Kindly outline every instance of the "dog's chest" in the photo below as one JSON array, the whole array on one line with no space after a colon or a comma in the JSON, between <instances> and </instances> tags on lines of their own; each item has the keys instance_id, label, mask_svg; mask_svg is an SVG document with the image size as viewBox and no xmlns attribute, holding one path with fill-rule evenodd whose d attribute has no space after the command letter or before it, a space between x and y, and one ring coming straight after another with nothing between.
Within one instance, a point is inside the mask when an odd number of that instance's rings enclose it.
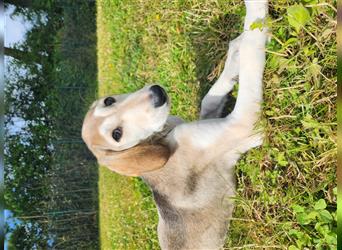
<instances>
[{"instance_id":1,"label":"dog's chest","mask_svg":"<svg viewBox=\"0 0 342 250\"><path fill-rule=\"evenodd\" d=\"M201 157L190 159L192 160L182 158L182 156L186 155L185 152L180 152L181 156L175 156L176 159L171 159L165 168L163 174L162 182L158 184L156 188L174 205L181 208L198 208L211 206L223 199L226 195L231 196L234 194L235 184L235 178L233 166L235 162L231 162L226 158L214 159L209 161L201 160Z\"/></svg>"},{"instance_id":2,"label":"dog's chest","mask_svg":"<svg viewBox=\"0 0 342 250\"><path fill-rule=\"evenodd\" d=\"M228 202L209 204L204 207L193 207L183 208L175 205L164 195L155 190L154 189L153 195L158 208L159 218L158 233L160 240L163 249L217 249L223 242L223 240L227 231L227 223L232 211L233 206L232 203Z\"/></svg>"},{"instance_id":3,"label":"dog's chest","mask_svg":"<svg viewBox=\"0 0 342 250\"><path fill-rule=\"evenodd\" d=\"M230 198L234 195L235 183L232 162L228 161L224 158L209 160L202 160L206 157L198 157L203 153L193 151L190 158L188 152L180 147L164 168L159 171L144 178L151 187L156 204L158 208L159 218L158 234L163 249L198 249L204 246L208 249L216 249L221 244L227 229L227 221L231 214L233 204Z\"/></svg>"}]
</instances>

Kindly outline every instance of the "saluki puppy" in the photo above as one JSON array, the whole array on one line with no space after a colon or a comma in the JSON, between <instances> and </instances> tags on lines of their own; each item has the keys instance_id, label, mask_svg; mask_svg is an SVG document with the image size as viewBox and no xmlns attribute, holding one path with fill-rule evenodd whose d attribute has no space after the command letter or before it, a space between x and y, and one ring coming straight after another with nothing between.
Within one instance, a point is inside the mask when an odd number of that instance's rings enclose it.
<instances>
[{"instance_id":1,"label":"saluki puppy","mask_svg":"<svg viewBox=\"0 0 342 250\"><path fill-rule=\"evenodd\" d=\"M184 124L178 117L169 116L170 103L168 95L160 85L147 86L134 93L105 97L94 102L86 116L82 130L82 136L87 145L97 158L99 163L120 174L131 176L140 176L151 188L158 210L159 217L158 230L159 241L162 249L219 249L223 246L233 208L232 198L235 192L234 166L241 154L262 143L262 133L254 129L255 123L258 119L262 97L262 82L265 59L266 28L251 29L251 24L255 22L264 23L267 12L267 0L245 0L247 10L243 33L229 45L228 56L222 74L204 98L201 105L200 120ZM222 101L238 79L239 84L238 97L233 111L228 117L220 118Z\"/></svg>"}]
</instances>

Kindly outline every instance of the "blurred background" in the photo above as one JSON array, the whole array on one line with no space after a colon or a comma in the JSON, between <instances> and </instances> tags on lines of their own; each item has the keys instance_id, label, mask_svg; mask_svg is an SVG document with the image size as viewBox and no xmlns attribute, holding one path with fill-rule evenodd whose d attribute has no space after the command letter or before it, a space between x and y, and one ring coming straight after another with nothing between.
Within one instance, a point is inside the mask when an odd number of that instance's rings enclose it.
<instances>
[{"instance_id":1,"label":"blurred background","mask_svg":"<svg viewBox=\"0 0 342 250\"><path fill-rule=\"evenodd\" d=\"M5 188L5 208L6 230L5 249L96 249L98 245L98 229L97 216L98 212L97 183L98 176L95 159L88 152L80 137L82 121L91 101L95 99L97 82L96 49L96 30L95 1L53 1L24 0L26 1L5 1L5 101L6 105L5 130Z\"/></svg>"}]
</instances>

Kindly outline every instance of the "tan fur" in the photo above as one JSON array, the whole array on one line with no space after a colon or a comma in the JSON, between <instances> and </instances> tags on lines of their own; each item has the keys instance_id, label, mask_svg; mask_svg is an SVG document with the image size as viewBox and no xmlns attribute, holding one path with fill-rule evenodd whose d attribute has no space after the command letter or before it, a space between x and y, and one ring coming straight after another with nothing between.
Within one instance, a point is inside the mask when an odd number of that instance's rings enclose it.
<instances>
[{"instance_id":1,"label":"tan fur","mask_svg":"<svg viewBox=\"0 0 342 250\"><path fill-rule=\"evenodd\" d=\"M118 173L129 176L140 176L142 173L158 169L165 165L169 157L170 153L168 147L160 144L153 145L151 144L138 145L129 149L121 151L112 151L106 140L99 134L98 127L103 121L104 117L94 117L94 109L91 109L85 117L83 129L82 133L83 139L97 158L99 163ZM138 103L130 103L129 105L131 108L133 104L138 105Z\"/></svg>"},{"instance_id":2,"label":"tan fur","mask_svg":"<svg viewBox=\"0 0 342 250\"><path fill-rule=\"evenodd\" d=\"M83 139L90 148L91 146L89 145L99 145L106 146L107 144L106 140L102 137L100 136L98 128L99 126L102 122L104 118L102 117L95 117L94 114L94 108L90 109L92 110L89 110L84 120L83 124L87 124L87 126L83 126L82 131L82 137Z\"/></svg>"},{"instance_id":3,"label":"tan fur","mask_svg":"<svg viewBox=\"0 0 342 250\"><path fill-rule=\"evenodd\" d=\"M82 131L82 137L88 147L94 154L97 158L99 163L118 173L129 176L140 176L144 173L163 167L167 161L170 155L168 147L159 143L151 143L151 139L143 138L139 141L137 141L138 145L125 149L120 148L119 144L114 141L109 134L102 135L100 131L107 118L114 117L115 124L111 127L111 131L118 126L124 126L123 131L125 138L134 136L129 129L132 122L137 128L144 128L150 122L154 120L153 116L158 115L162 117L166 117L169 109L168 103L162 110L162 114L154 114L155 109L151 103L151 93L146 88L129 95L125 95L126 98L116 97L117 102L110 107L103 107L103 100L99 100L92 105L84 120ZM157 132L155 136L160 138L166 136ZM161 124L166 129L168 124ZM131 111L138 110L135 113ZM126 114L131 113L131 115Z\"/></svg>"},{"instance_id":4,"label":"tan fur","mask_svg":"<svg viewBox=\"0 0 342 250\"><path fill-rule=\"evenodd\" d=\"M168 159L170 154L169 149L165 146L159 144L155 145L147 145L139 145L129 149L122 151L116 152L107 150L97 151L97 157L100 164L107 167L113 171L117 172L117 173L129 176L140 176L144 173L158 169L164 166Z\"/></svg>"}]
</instances>

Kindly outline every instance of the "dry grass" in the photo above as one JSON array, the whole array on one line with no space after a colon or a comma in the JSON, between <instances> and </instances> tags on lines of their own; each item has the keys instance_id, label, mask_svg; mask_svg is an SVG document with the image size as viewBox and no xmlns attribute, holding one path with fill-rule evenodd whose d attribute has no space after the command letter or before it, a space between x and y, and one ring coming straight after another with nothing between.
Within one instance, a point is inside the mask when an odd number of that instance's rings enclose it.
<instances>
[{"instance_id":1,"label":"dry grass","mask_svg":"<svg viewBox=\"0 0 342 250\"><path fill-rule=\"evenodd\" d=\"M288 249L304 249L336 249L336 177L336 1L303 1L310 14L310 20L297 34L289 24L287 10L299 1L289 0L271 1L270 9L272 37L267 49L268 54L265 78L263 121L267 136L263 146L246 154L235 168L238 181L236 207L226 244L226 249ZM165 85L173 99L172 113L177 114L188 120L196 119L200 99L217 77L222 69L228 42L240 33L244 15L243 1L122 1L98 0L98 55L100 95L116 92L129 92L149 83L157 82ZM155 209L148 190L139 180L122 177L100 168L100 220L102 249L154 249L158 247L155 229L157 220Z\"/></svg>"}]
</instances>

